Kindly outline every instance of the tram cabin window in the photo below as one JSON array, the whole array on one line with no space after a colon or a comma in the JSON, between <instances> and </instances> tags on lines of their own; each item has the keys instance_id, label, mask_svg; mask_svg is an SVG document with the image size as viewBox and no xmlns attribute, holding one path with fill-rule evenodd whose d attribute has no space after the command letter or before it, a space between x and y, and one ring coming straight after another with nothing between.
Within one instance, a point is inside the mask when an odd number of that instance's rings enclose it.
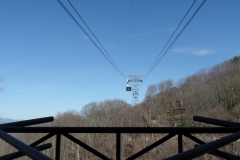
<instances>
[{"instance_id":1,"label":"tram cabin window","mask_svg":"<svg viewBox=\"0 0 240 160\"><path fill-rule=\"evenodd\" d=\"M131 91L131 87L126 87L126 91Z\"/></svg>"}]
</instances>

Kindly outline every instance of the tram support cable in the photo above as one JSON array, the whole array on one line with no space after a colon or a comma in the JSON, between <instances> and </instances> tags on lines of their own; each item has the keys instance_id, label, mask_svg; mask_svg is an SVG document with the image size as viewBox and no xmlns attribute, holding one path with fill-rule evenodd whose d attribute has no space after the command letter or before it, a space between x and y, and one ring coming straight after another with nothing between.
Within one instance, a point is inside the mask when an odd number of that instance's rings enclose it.
<instances>
[{"instance_id":1,"label":"tram support cable","mask_svg":"<svg viewBox=\"0 0 240 160\"><path fill-rule=\"evenodd\" d=\"M196 15L198 12L200 10L207 0L204 0L192 16L185 25L179 33L172 42L169 46L165 51L163 55L162 55L160 59L157 58L153 64L145 75L143 79L147 79L146 78L155 68L161 60L166 54L169 50L179 37L189 24ZM161 52L158 57L160 56L162 52L165 48L166 46L169 42L173 35L172 35L168 42L167 43L164 48ZM191 10L192 5L190 8ZM184 19L186 16L185 14ZM181 22L182 24L183 19ZM188 10L187 14L189 12ZM195 2L194 0L194 2L193 5ZM177 27L178 28L180 25ZM176 31L175 29L175 31L174 34Z\"/></svg>"},{"instance_id":2,"label":"tram support cable","mask_svg":"<svg viewBox=\"0 0 240 160\"><path fill-rule=\"evenodd\" d=\"M89 35L85 30L80 24L74 17L70 12L61 1L62 0L57 0L62 7L68 14L72 19L84 33L90 40L93 44L102 54L109 62L117 71L117 73L118 71L120 75L121 74L124 79L128 79L127 78L123 73L112 59L108 53L106 52L110 58L110 60L107 56L96 43ZM99 43L101 46L101 43L97 40L98 39L94 36ZM94 35L91 31L90 32ZM103 49L103 46L102 47Z\"/></svg>"}]
</instances>

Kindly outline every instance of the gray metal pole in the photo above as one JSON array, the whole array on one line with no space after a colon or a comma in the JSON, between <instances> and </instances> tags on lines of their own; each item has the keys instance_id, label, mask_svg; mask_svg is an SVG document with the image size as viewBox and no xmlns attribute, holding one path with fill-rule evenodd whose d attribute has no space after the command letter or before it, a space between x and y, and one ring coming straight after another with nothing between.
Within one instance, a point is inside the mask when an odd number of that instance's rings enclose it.
<instances>
[{"instance_id":1,"label":"gray metal pole","mask_svg":"<svg viewBox=\"0 0 240 160\"><path fill-rule=\"evenodd\" d=\"M224 146L239 139L240 139L240 132L238 132L231 135L227 136L215 141L205 144L193 149L180 153L171 157L164 159L167 160L190 160L195 158L212 151L216 149Z\"/></svg>"},{"instance_id":2,"label":"gray metal pole","mask_svg":"<svg viewBox=\"0 0 240 160\"><path fill-rule=\"evenodd\" d=\"M0 131L0 138L2 139L17 149L23 153L24 153L31 158L35 160L53 160L35 149L27 145L15 138L9 135L1 130Z\"/></svg>"}]
</instances>

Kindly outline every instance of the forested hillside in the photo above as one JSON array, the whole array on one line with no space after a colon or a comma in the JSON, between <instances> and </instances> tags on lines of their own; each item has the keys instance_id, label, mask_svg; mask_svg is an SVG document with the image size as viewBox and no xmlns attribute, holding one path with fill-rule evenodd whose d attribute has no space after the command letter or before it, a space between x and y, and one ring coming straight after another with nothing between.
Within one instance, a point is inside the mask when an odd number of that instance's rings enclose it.
<instances>
[{"instance_id":1,"label":"forested hillside","mask_svg":"<svg viewBox=\"0 0 240 160\"><path fill-rule=\"evenodd\" d=\"M145 101L141 105L141 107L148 111L150 116L149 119L158 119L158 115L159 116L166 120L166 124L173 125L174 119L172 116L177 114L180 115L180 110L182 115L181 123L177 125L192 126L198 125L193 123L192 118L195 115L235 121L239 121L240 111L240 104L239 106L240 98L240 64L239 57L236 56L232 59L216 65L210 68L197 71L194 75L191 75L181 79L177 83L170 79L170 80L161 81L157 84L153 84L148 87L146 94Z\"/></svg>"},{"instance_id":2,"label":"forested hillside","mask_svg":"<svg viewBox=\"0 0 240 160\"><path fill-rule=\"evenodd\" d=\"M192 117L196 115L239 122L240 116L240 58L236 56L232 59L216 65L210 68L197 71L194 75L190 75L175 82L171 79L162 81L157 84L149 85L146 93L145 100L137 106L131 106L121 99L106 100L101 102L92 102L84 106L81 111L71 110L64 113L58 113L55 117L55 122L43 125L46 126L75 127L141 127L174 126L178 127L185 126L201 126L201 123L193 122ZM159 139L166 135L160 134L122 134L122 157L125 159ZM81 140L114 160L115 154L115 134L72 134L77 138ZM61 151L62 149L61 158L64 159L75 160L98 159L93 155L62 136ZM177 145L177 139L174 138L154 149L138 159L162 159L170 156L176 154L178 150ZM16 137L28 144L43 136L43 134L17 134ZM239 155L239 142L234 143L221 149L237 155ZM1 155L13 152L14 149L2 141L0 141ZM54 159L55 141L55 137L47 141L53 144L52 149L42 152ZM225 135L197 135L205 141L208 142ZM194 147L194 143L187 139L184 139L184 151ZM206 155L197 159L218 159L209 155Z\"/></svg>"}]
</instances>

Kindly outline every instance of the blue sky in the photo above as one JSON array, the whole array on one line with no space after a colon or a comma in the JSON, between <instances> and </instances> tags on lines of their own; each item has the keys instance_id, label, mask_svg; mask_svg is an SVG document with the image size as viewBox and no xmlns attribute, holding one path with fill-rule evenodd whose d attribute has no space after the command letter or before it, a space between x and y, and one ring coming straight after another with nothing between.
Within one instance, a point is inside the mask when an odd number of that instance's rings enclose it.
<instances>
[{"instance_id":1,"label":"blue sky","mask_svg":"<svg viewBox=\"0 0 240 160\"><path fill-rule=\"evenodd\" d=\"M67 14L56 0L44 0L38 1L26 0L22 1L14 0L10 1L4 0L0 2L0 75L5 78L4 82L7 86L4 92L0 92L0 114L1 118L24 119L30 119L56 115L58 111L62 112L73 109L80 111L83 106L90 102L117 98L125 100L130 104L132 100L132 92L126 92L126 81L110 64L101 54ZM180 1L176 0L154 0L150 1L144 0L134 0L135 64L134 63L133 19L132 0L70 0L85 21L116 63L126 76L135 74L144 76L187 11L193 2L193 0ZM181 78L194 73L200 69L210 67L240 54L240 23L239 0L208 0L174 45L154 70L142 83L140 93L140 102L144 99L147 86L168 79L172 79L176 81ZM183 24L188 20L203 0L197 0ZM82 25L83 25L66 0L61 0Z\"/></svg>"}]
</instances>

